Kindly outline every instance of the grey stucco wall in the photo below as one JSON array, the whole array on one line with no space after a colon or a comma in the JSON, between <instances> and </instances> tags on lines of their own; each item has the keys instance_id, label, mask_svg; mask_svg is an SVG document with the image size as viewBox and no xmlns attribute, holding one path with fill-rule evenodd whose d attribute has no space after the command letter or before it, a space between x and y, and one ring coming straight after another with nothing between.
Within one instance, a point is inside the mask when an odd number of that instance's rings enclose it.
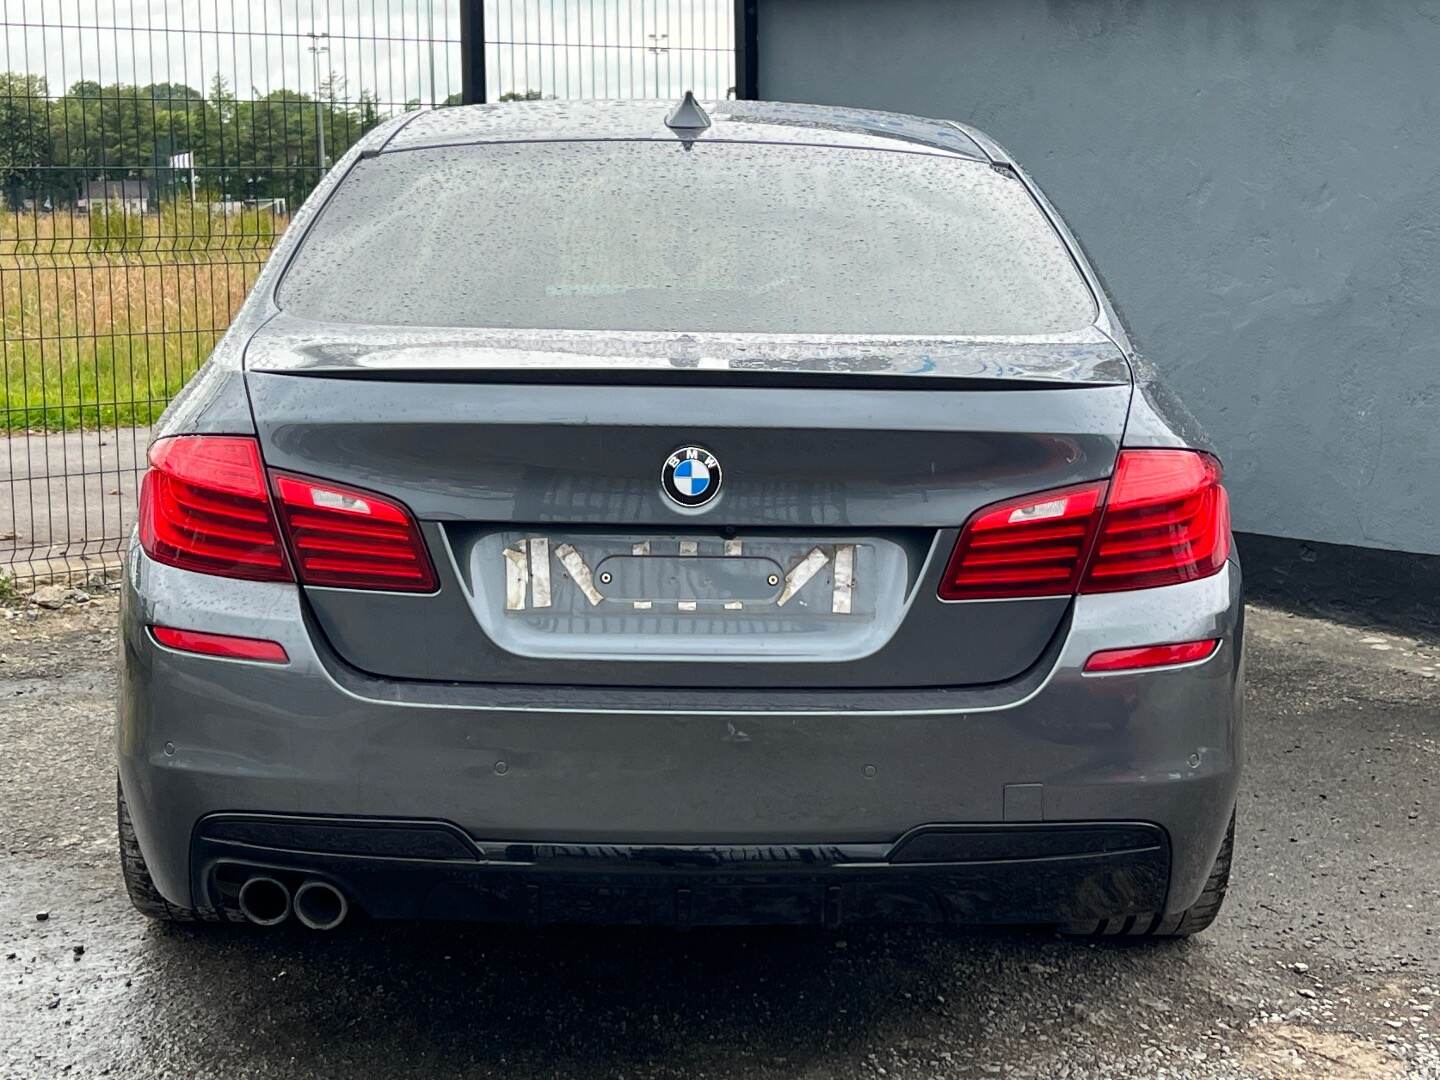
<instances>
[{"instance_id":1,"label":"grey stucco wall","mask_svg":"<svg viewBox=\"0 0 1440 1080\"><path fill-rule=\"evenodd\" d=\"M1136 339L1211 433L1226 461L1238 529L1281 536L1440 554L1440 0L759 0L759 93L765 98L877 107L968 120L1005 144L1060 207L1109 281Z\"/></svg>"}]
</instances>

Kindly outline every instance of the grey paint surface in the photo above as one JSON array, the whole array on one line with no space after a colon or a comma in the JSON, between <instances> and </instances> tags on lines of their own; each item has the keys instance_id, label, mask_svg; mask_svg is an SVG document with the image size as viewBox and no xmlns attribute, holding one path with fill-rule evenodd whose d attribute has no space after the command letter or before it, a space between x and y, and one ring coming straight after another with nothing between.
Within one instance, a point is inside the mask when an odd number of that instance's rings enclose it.
<instances>
[{"instance_id":1,"label":"grey paint surface","mask_svg":"<svg viewBox=\"0 0 1440 1080\"><path fill-rule=\"evenodd\" d=\"M1113 466L1130 396L1128 385L984 391L812 390L763 387L630 387L601 394L591 387L343 381L251 372L248 377L261 442L270 466L377 490L399 500L426 522L513 522L587 549L585 527L621 525L644 537L682 528L715 538L728 526L743 540L757 530L780 529L814 543L844 542L847 530L918 530L911 565L923 563L937 533L965 520L980 506L1033 491L1103 479ZM431 548L444 584L438 597L377 596L346 591L312 590L312 603L329 639L350 662L373 674L437 679L647 685L777 685L922 686L992 682L1014 677L1032 663L1061 621L1064 602L943 604L935 594L954 533L947 531L900 623L841 668L818 654L782 665L659 663L511 657L478 624L447 562L470 563L468 541L452 530L447 545L432 533ZM687 439L713 448L729 469L726 491L699 517L668 506L658 490L656 464ZM699 631L694 616L659 611L607 615L609 631L629 636L645 625L688 636ZM757 609L721 618L731 634L804 635L808 620L784 619ZM938 665L931 641L970 641L963 654Z\"/></svg>"},{"instance_id":2,"label":"grey paint surface","mask_svg":"<svg viewBox=\"0 0 1440 1080\"><path fill-rule=\"evenodd\" d=\"M439 819L487 840L618 843L812 843L890 841L918 824L1002 822L1005 783L1042 784L1045 821L1145 820L1165 827L1173 847L1168 912L1182 911L1198 897L1235 804L1242 754L1240 572L1233 562L1211 577L1161 589L1078 597L1065 640L1034 689L1011 683L998 701L983 687L936 696L923 707L785 709L766 691L750 692L748 705L599 705L583 687L575 704L494 702L486 688L455 701L444 684L417 683L418 701L374 698L310 635L297 588L281 583L231 580L160 565L136 548L130 553L122 596L122 658L117 726L118 768L155 885L173 902L190 903L189 860L193 824L209 813L247 811ZM1121 642L1197 640L1224 639L1207 661L1163 671L1086 676L1081 669L1092 652ZM290 658L288 666L233 662L173 652L153 642L147 625L187 626L280 642Z\"/></svg>"},{"instance_id":3,"label":"grey paint surface","mask_svg":"<svg viewBox=\"0 0 1440 1080\"><path fill-rule=\"evenodd\" d=\"M434 597L309 588L306 596L325 639L347 663L375 676L482 684L620 686L633 698L633 687L664 687L671 700L705 687L704 708L716 705L713 689L770 687L772 695L790 690L967 686L1013 679L1032 666L1059 629L1070 604L1067 598L1045 597L986 603L945 604L935 594L957 531L910 531L886 542L894 561L886 580L903 577L907 561L917 579L912 587L886 595L887 617L877 621L811 612L789 615L768 607L709 615L676 612L673 604L630 614L614 603L593 614L549 614L537 620L530 642L547 642L548 656L520 647L513 638L518 615L504 612L497 596L500 559L478 559L482 538L454 529L447 541L430 529L432 550L450 550L452 558L436 560L442 590ZM487 570L491 577L489 594L478 594L455 565ZM785 532L792 553L836 537ZM556 569L556 599L563 604L575 590ZM686 533L704 548L719 548L719 534ZM938 664L935 641L964 640L963 650L945 650ZM634 650L626 657L594 657L593 650L607 647ZM828 705L853 706L855 689L832 696ZM586 533L553 537L589 550ZM896 702L889 690L882 695L887 708ZM578 646L582 635L590 635L589 649ZM868 575L861 579L866 590L875 588Z\"/></svg>"},{"instance_id":4,"label":"grey paint surface","mask_svg":"<svg viewBox=\"0 0 1440 1080\"><path fill-rule=\"evenodd\" d=\"M1237 529L1332 542L1440 554L1440 308L1440 74L1440 5L1395 0L1261 4L1253 0L1106 2L760 0L760 94L772 98L894 109L974 123L1004 143L1053 197L1107 278L1140 347L1208 429L1227 465Z\"/></svg>"}]
</instances>

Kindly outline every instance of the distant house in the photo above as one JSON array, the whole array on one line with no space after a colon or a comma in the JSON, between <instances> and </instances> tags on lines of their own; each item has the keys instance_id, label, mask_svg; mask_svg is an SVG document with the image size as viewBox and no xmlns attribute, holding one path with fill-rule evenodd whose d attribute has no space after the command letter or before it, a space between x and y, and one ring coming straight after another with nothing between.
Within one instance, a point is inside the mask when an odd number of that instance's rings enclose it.
<instances>
[{"instance_id":1,"label":"distant house","mask_svg":"<svg viewBox=\"0 0 1440 1080\"><path fill-rule=\"evenodd\" d=\"M151 208L152 200L152 188L150 182L144 179L128 180L92 180L85 183L77 203L78 210L86 211L103 208L113 212L141 214Z\"/></svg>"},{"instance_id":2,"label":"distant house","mask_svg":"<svg viewBox=\"0 0 1440 1080\"><path fill-rule=\"evenodd\" d=\"M209 207L212 212L228 215L234 215L249 211L269 212L273 215L283 216L288 214L288 201L283 198L250 198L239 200L227 196L221 201L209 203Z\"/></svg>"}]
</instances>

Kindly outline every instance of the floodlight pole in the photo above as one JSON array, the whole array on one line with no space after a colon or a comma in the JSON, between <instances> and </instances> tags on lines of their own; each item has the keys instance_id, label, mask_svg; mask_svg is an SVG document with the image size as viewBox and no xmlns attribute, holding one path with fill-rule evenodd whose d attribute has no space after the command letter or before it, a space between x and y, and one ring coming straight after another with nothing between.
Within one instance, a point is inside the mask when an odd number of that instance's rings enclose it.
<instances>
[{"instance_id":1,"label":"floodlight pole","mask_svg":"<svg viewBox=\"0 0 1440 1080\"><path fill-rule=\"evenodd\" d=\"M312 31L306 35L311 41L308 51L312 54L315 91L315 107L317 142L317 163L322 173L326 166L326 160L320 92L319 61L320 53L328 53L328 46L319 44L319 39L328 39L328 33L317 33Z\"/></svg>"},{"instance_id":2,"label":"floodlight pole","mask_svg":"<svg viewBox=\"0 0 1440 1080\"><path fill-rule=\"evenodd\" d=\"M652 33L647 35L652 43L647 50L656 57L655 64L655 95L657 99L661 98L660 77L660 56L670 51L668 45L662 45L661 41L668 41L669 34L656 34Z\"/></svg>"}]
</instances>

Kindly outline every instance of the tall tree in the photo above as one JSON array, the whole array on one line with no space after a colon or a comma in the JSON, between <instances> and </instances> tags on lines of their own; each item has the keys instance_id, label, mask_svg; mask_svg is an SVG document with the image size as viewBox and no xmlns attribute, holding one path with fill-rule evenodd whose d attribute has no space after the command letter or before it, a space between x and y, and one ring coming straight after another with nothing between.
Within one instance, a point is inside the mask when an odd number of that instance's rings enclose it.
<instances>
[{"instance_id":1,"label":"tall tree","mask_svg":"<svg viewBox=\"0 0 1440 1080\"><path fill-rule=\"evenodd\" d=\"M371 130L381 122L376 96L368 90L362 90L356 102L351 110L358 138Z\"/></svg>"},{"instance_id":2,"label":"tall tree","mask_svg":"<svg viewBox=\"0 0 1440 1080\"><path fill-rule=\"evenodd\" d=\"M11 207L18 206L27 188L35 193L43 184L42 169L52 163L53 148L46 110L48 103L48 88L44 76L7 73L0 74L0 184Z\"/></svg>"}]
</instances>

